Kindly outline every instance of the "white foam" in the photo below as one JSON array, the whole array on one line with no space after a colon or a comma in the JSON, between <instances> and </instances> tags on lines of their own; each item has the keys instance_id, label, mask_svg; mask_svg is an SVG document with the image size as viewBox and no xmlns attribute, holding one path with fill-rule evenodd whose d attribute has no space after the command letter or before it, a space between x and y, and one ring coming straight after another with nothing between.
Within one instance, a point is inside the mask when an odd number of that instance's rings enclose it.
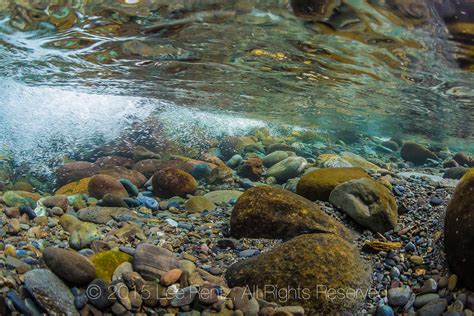
<instances>
[{"instance_id":1,"label":"white foam","mask_svg":"<svg viewBox=\"0 0 474 316\"><path fill-rule=\"evenodd\" d=\"M97 95L65 90L49 87L35 87L22 84L0 77L0 124L2 131L0 135L0 147L13 153L16 161L25 162L38 162L47 163L57 159L62 159L61 155L70 153L87 143L99 140L109 140L117 136L123 128L133 121L150 115L156 105L139 98L108 95Z\"/></svg>"},{"instance_id":2,"label":"white foam","mask_svg":"<svg viewBox=\"0 0 474 316\"><path fill-rule=\"evenodd\" d=\"M263 121L248 119L228 114L218 114L188 108L155 99L124 96L93 94L43 86L30 86L0 77L0 124L2 132L0 134L0 149L6 150L12 153L16 162L34 165L38 171L47 172L50 166L61 162L63 158L85 148L92 149L95 144L112 140L119 135L121 131L133 122L143 120L150 115L157 115L160 122L164 124L167 134L178 141L185 142L192 146L198 146L203 142L204 138L243 134L256 127L262 127L266 125ZM202 133L195 133L198 128Z\"/></svg>"}]
</instances>

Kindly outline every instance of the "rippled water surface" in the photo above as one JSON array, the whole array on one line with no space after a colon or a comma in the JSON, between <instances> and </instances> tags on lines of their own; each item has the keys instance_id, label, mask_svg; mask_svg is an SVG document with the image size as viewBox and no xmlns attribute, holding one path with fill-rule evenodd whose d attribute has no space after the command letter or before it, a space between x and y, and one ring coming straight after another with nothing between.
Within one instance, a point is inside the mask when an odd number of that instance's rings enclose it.
<instances>
[{"instance_id":1,"label":"rippled water surface","mask_svg":"<svg viewBox=\"0 0 474 316\"><path fill-rule=\"evenodd\" d=\"M126 127L156 115L178 134L191 134L196 125L218 134L238 132L247 128L269 124L281 124L327 131L350 131L382 137L398 136L468 150L473 150L474 120L472 49L472 24L463 20L464 9L459 9L460 20L446 18L448 9L431 6L433 2L413 1L309 1L319 5L311 11L299 1L164 1L160 0L84 1L12 1L0 0L0 118L2 146L33 159L45 158L45 153L74 151L81 145L115 137Z\"/></svg>"}]
</instances>

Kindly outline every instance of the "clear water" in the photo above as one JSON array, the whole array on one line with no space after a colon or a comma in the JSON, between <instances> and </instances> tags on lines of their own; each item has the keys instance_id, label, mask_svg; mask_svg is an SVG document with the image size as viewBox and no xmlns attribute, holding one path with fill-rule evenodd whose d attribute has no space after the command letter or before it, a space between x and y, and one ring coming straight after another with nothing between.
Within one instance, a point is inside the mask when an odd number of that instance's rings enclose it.
<instances>
[{"instance_id":1,"label":"clear water","mask_svg":"<svg viewBox=\"0 0 474 316\"><path fill-rule=\"evenodd\" d=\"M472 31L472 24L446 24L430 3L421 9L408 4L421 1L381 1L346 0L335 10L303 17L289 1L194 1L132 0L110 1L48 1L0 0L0 148L13 154L18 161L54 164L80 150L117 137L124 129L156 116L173 135L194 145L202 140L195 134L196 126L210 135L237 134L254 127L279 124L330 132L341 130L382 137L396 136L449 147L454 150L474 151L474 78L472 70L472 35L461 30L471 42L455 40L452 30L460 26ZM394 2L405 3L407 8L387 5ZM331 4L339 1L314 1Z\"/></svg>"}]
</instances>

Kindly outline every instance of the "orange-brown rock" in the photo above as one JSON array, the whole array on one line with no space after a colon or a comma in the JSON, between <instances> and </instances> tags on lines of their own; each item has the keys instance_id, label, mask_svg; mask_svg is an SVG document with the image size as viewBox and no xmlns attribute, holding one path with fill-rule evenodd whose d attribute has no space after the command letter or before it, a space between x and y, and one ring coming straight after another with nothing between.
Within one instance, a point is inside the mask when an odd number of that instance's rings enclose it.
<instances>
[{"instance_id":1,"label":"orange-brown rock","mask_svg":"<svg viewBox=\"0 0 474 316\"><path fill-rule=\"evenodd\" d=\"M247 178L253 181L258 181L260 178L263 172L263 160L257 157L252 157L244 161L237 171L238 175L242 177Z\"/></svg>"},{"instance_id":2,"label":"orange-brown rock","mask_svg":"<svg viewBox=\"0 0 474 316\"><path fill-rule=\"evenodd\" d=\"M153 176L152 184L154 193L158 196L164 198L169 198L175 196L179 196L184 197L188 194L191 194L195 192L197 188L197 182L192 175L180 169L171 167L170 168L166 168L156 172Z\"/></svg>"},{"instance_id":3,"label":"orange-brown rock","mask_svg":"<svg viewBox=\"0 0 474 316\"><path fill-rule=\"evenodd\" d=\"M113 177L106 175L94 175L91 179L88 185L89 196L99 199L102 199L107 193L112 194L116 196L124 198L128 197L128 193L123 186L118 180Z\"/></svg>"}]
</instances>

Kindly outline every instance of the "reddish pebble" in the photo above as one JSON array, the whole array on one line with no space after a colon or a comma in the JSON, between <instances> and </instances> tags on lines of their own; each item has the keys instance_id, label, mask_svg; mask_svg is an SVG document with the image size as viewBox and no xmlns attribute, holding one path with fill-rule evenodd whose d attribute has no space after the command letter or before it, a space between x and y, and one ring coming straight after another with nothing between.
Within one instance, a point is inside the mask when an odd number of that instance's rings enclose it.
<instances>
[{"instance_id":1,"label":"reddish pebble","mask_svg":"<svg viewBox=\"0 0 474 316\"><path fill-rule=\"evenodd\" d=\"M160 283L164 286L169 286L172 284L177 282L180 278L182 274L182 270L180 269L172 269L161 276Z\"/></svg>"}]
</instances>

